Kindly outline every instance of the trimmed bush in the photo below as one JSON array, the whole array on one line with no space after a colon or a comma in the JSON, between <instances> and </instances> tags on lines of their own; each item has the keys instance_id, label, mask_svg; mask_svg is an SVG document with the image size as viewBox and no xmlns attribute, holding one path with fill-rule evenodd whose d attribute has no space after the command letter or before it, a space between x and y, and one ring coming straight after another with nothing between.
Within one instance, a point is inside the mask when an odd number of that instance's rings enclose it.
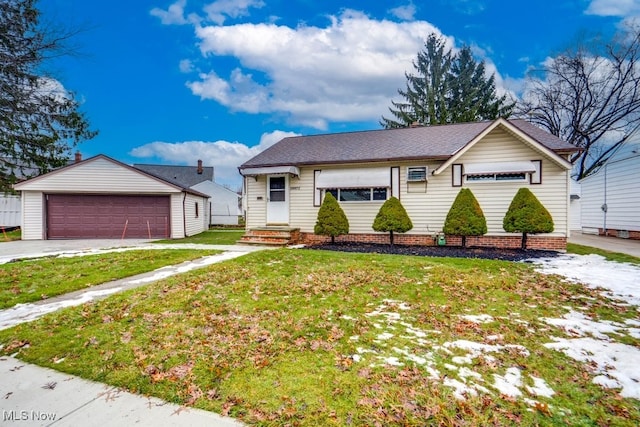
<instances>
[{"instance_id":1,"label":"trimmed bush","mask_svg":"<svg viewBox=\"0 0 640 427\"><path fill-rule=\"evenodd\" d=\"M459 192L448 213L445 222L443 230L445 234L453 235L462 237L462 247L466 247L466 236L480 236L487 233L487 226L485 217L481 208L477 200L470 189L462 188Z\"/></svg>"},{"instance_id":2,"label":"trimmed bush","mask_svg":"<svg viewBox=\"0 0 640 427\"><path fill-rule=\"evenodd\" d=\"M522 240L521 249L526 250L528 234L549 233L554 230L554 223L551 215L532 192L527 188L521 188L515 195L503 220L503 227L506 232L518 232L522 233Z\"/></svg>"},{"instance_id":3,"label":"trimmed bush","mask_svg":"<svg viewBox=\"0 0 640 427\"><path fill-rule=\"evenodd\" d=\"M390 243L392 247L394 243L393 232L404 233L412 229L413 225L406 211L399 200L395 197L391 197L383 204L377 214L372 227L375 231L382 232L390 232Z\"/></svg>"},{"instance_id":4,"label":"trimmed bush","mask_svg":"<svg viewBox=\"0 0 640 427\"><path fill-rule=\"evenodd\" d=\"M322 204L318 212L317 219L314 229L314 234L331 236L331 242L335 244L335 237L341 235L349 233L349 222L344 212L335 198L331 193L327 192L325 196Z\"/></svg>"}]
</instances>

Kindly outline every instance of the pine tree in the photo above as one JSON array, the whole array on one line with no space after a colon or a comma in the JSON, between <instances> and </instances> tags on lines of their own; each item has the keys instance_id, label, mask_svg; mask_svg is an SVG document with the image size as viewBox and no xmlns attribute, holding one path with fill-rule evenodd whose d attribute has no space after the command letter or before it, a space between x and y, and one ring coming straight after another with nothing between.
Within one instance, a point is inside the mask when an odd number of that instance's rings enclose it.
<instances>
[{"instance_id":1,"label":"pine tree","mask_svg":"<svg viewBox=\"0 0 640 427\"><path fill-rule=\"evenodd\" d=\"M429 125L466 122L495 119L499 117L508 117L515 106L514 102L508 103L506 94L498 98L496 91L494 74L487 78L484 61L478 63L473 57L470 47L464 46L455 56L450 49L445 49L445 41L432 32L428 37L423 50L417 53L417 60L412 63L416 74L405 73L407 89L397 91L405 100L401 102L391 101L392 105L389 109L393 118L382 117L381 124L386 128L397 128L410 126L414 124Z\"/></svg>"},{"instance_id":2,"label":"pine tree","mask_svg":"<svg viewBox=\"0 0 640 427\"><path fill-rule=\"evenodd\" d=\"M503 220L503 227L506 232L518 232L522 233L522 238L521 249L527 250L527 234L549 233L554 230L554 225L552 217L549 212L528 188L521 188L515 195Z\"/></svg>"},{"instance_id":3,"label":"pine tree","mask_svg":"<svg viewBox=\"0 0 640 427\"><path fill-rule=\"evenodd\" d=\"M71 35L43 29L39 24L40 12L35 8L36 0L0 0L0 191L10 191L18 176L27 176L47 172L52 169L66 164L71 148L81 141L95 136L96 132L90 130L86 118L78 111L79 103L69 91L65 90L59 82L44 73L44 65L48 59L68 53L64 44Z\"/></svg>"},{"instance_id":4,"label":"pine tree","mask_svg":"<svg viewBox=\"0 0 640 427\"><path fill-rule=\"evenodd\" d=\"M460 236L462 237L462 246L466 248L466 236L479 236L487 233L487 226L485 217L481 208L477 200L470 189L462 188L458 194L447 215L443 230L445 234Z\"/></svg>"},{"instance_id":5,"label":"pine tree","mask_svg":"<svg viewBox=\"0 0 640 427\"><path fill-rule=\"evenodd\" d=\"M331 193L327 192L325 196L322 204L318 212L317 219L314 229L314 233L320 235L331 236L331 244L335 243L335 237L341 235L349 233L349 224L348 219L336 199Z\"/></svg>"},{"instance_id":6,"label":"pine tree","mask_svg":"<svg viewBox=\"0 0 640 427\"><path fill-rule=\"evenodd\" d=\"M413 225L405 209L397 197L391 197L382 205L374 220L373 229L380 232L390 232L390 243L392 247L394 244L393 232L404 233L412 229Z\"/></svg>"}]
</instances>

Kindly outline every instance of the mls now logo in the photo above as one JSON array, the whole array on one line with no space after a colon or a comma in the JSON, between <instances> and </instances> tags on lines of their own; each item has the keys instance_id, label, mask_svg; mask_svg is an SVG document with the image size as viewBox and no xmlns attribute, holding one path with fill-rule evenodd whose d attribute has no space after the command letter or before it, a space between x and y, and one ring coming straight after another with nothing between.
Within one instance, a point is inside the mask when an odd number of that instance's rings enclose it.
<instances>
[{"instance_id":1,"label":"mls now logo","mask_svg":"<svg viewBox=\"0 0 640 427\"><path fill-rule=\"evenodd\" d=\"M23 410L20 411L16 410L11 410L9 411L3 410L2 421L55 421L57 417L57 414L52 412L31 411Z\"/></svg>"}]
</instances>

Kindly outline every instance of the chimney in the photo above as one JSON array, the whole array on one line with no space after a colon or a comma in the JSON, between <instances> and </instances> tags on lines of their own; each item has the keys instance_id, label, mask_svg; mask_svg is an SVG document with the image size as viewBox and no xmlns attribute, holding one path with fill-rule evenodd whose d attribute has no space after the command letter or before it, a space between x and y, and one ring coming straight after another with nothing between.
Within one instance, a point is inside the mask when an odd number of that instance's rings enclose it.
<instances>
[{"instance_id":1,"label":"chimney","mask_svg":"<svg viewBox=\"0 0 640 427\"><path fill-rule=\"evenodd\" d=\"M203 173L203 169L202 160L198 160L197 163L197 174L201 174Z\"/></svg>"},{"instance_id":2,"label":"chimney","mask_svg":"<svg viewBox=\"0 0 640 427\"><path fill-rule=\"evenodd\" d=\"M77 151L75 154L75 163L78 163L82 161L82 156L81 152Z\"/></svg>"}]
</instances>

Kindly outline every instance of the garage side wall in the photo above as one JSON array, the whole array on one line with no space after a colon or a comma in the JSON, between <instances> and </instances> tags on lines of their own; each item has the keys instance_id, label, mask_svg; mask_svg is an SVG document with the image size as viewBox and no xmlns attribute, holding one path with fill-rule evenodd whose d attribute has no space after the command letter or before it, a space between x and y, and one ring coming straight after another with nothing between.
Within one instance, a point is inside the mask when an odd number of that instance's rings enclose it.
<instances>
[{"instance_id":1,"label":"garage side wall","mask_svg":"<svg viewBox=\"0 0 640 427\"><path fill-rule=\"evenodd\" d=\"M43 216L44 208L44 201L42 192L34 191L22 191L22 233L21 238L24 240L40 240L45 238L44 231L44 220Z\"/></svg>"},{"instance_id":2,"label":"garage side wall","mask_svg":"<svg viewBox=\"0 0 640 427\"><path fill-rule=\"evenodd\" d=\"M207 207L208 203L208 198L203 197L190 194L187 194L185 200L185 220L186 236L191 236L202 232L208 229Z\"/></svg>"}]
</instances>

